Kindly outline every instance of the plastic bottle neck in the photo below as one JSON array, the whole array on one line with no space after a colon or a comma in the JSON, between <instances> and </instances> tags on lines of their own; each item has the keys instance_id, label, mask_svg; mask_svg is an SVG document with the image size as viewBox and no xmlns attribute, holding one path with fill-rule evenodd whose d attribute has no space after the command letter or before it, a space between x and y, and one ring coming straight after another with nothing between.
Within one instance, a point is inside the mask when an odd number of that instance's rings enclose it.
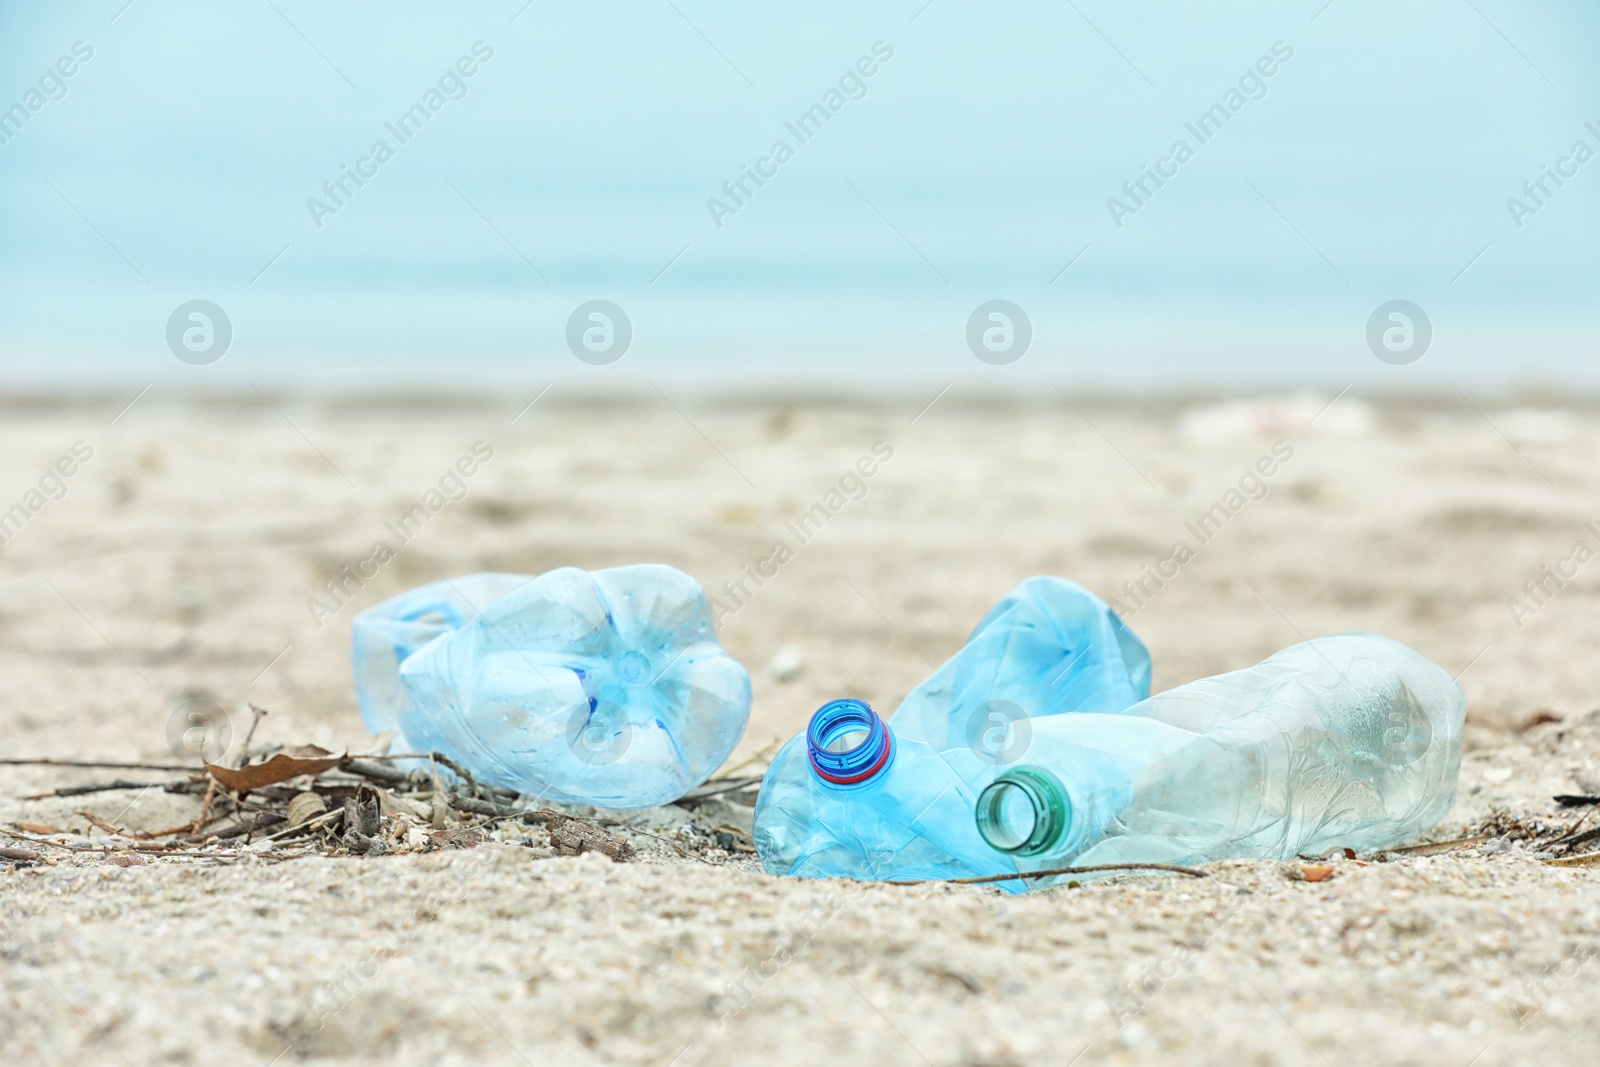
<instances>
[{"instance_id":1,"label":"plastic bottle neck","mask_svg":"<svg viewBox=\"0 0 1600 1067\"><path fill-rule=\"evenodd\" d=\"M813 715L807 730L806 738L811 769L819 779L833 786L852 786L868 782L884 772L893 754L893 737L885 722L866 702L854 699L839 699L825 704Z\"/></svg>"},{"instance_id":2,"label":"plastic bottle neck","mask_svg":"<svg viewBox=\"0 0 1600 1067\"><path fill-rule=\"evenodd\" d=\"M1034 856L1053 851L1065 840L1072 821L1072 807L1065 788L1055 775L1039 767L1018 767L999 777L980 793L975 808L977 827L985 842L998 851L1016 856Z\"/></svg>"}]
</instances>

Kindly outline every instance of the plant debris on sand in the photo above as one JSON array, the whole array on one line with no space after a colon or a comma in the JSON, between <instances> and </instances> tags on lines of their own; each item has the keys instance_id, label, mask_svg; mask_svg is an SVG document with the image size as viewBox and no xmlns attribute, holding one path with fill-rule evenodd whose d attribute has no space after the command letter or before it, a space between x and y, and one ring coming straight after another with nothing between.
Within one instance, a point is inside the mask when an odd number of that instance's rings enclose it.
<instances>
[{"instance_id":1,"label":"plant debris on sand","mask_svg":"<svg viewBox=\"0 0 1600 1067\"><path fill-rule=\"evenodd\" d=\"M748 862L753 856L749 821L759 776L715 778L674 805L635 813L568 807L476 782L466 770L441 753L341 755L311 744L250 749L248 740L236 766L208 762L194 770L148 763L86 764L61 759L9 760L48 766L183 770L167 780L106 782L64 786L24 798L37 801L125 790L188 796L198 805L192 821L152 829L129 827L86 809L72 812L86 824L77 834L47 822L16 821L4 833L15 840L60 851L101 851L116 856L145 856L155 860L206 860L222 863L246 853L274 861L315 855L376 857L475 847L487 841L525 847L544 857L596 852L617 863L668 856L716 864ZM49 861L34 846L0 849L0 859L15 866Z\"/></svg>"}]
</instances>

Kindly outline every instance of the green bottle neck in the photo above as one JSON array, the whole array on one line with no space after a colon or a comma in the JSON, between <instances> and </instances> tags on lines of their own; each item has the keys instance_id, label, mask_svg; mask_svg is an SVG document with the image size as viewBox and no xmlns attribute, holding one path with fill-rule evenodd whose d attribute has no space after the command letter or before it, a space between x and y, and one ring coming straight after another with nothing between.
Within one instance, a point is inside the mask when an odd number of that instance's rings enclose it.
<instances>
[{"instance_id":1,"label":"green bottle neck","mask_svg":"<svg viewBox=\"0 0 1600 1067\"><path fill-rule=\"evenodd\" d=\"M1053 773L1038 767L1017 767L1000 776L980 793L975 808L977 827L985 842L998 851L1017 856L1032 857L1053 851L1066 839L1072 820L1072 807L1066 789Z\"/></svg>"}]
</instances>

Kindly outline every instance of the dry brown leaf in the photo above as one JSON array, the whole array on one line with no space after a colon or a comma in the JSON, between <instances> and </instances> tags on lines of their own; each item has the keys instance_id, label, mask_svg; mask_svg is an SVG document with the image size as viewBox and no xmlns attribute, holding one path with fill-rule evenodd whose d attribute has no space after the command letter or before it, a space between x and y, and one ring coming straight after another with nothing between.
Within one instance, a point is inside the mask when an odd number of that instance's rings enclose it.
<instances>
[{"instance_id":1,"label":"dry brown leaf","mask_svg":"<svg viewBox=\"0 0 1600 1067\"><path fill-rule=\"evenodd\" d=\"M1546 865L1561 867L1589 867L1600 866L1600 851L1576 856L1557 859L1545 860Z\"/></svg>"},{"instance_id":2,"label":"dry brown leaf","mask_svg":"<svg viewBox=\"0 0 1600 1067\"><path fill-rule=\"evenodd\" d=\"M27 849L12 847L2 847L0 851L0 859L17 862L35 862L41 858L39 853Z\"/></svg>"},{"instance_id":3,"label":"dry brown leaf","mask_svg":"<svg viewBox=\"0 0 1600 1067\"><path fill-rule=\"evenodd\" d=\"M291 826L301 826L327 811L327 803L322 796L314 792L300 792L289 801L287 809L288 820Z\"/></svg>"},{"instance_id":4,"label":"dry brown leaf","mask_svg":"<svg viewBox=\"0 0 1600 1067\"><path fill-rule=\"evenodd\" d=\"M53 825L20 821L13 824L19 829L25 832L46 835L63 833L61 829Z\"/></svg>"},{"instance_id":5,"label":"dry brown leaf","mask_svg":"<svg viewBox=\"0 0 1600 1067\"><path fill-rule=\"evenodd\" d=\"M315 745L302 745L283 750L265 762L234 769L207 763L206 768L215 780L226 787L242 793L266 787L303 775L317 775L338 765L346 757L334 754Z\"/></svg>"},{"instance_id":6,"label":"dry brown leaf","mask_svg":"<svg viewBox=\"0 0 1600 1067\"><path fill-rule=\"evenodd\" d=\"M1319 882L1330 878L1335 872L1335 868L1330 865L1307 865L1301 867L1301 872L1305 880L1309 882Z\"/></svg>"},{"instance_id":7,"label":"dry brown leaf","mask_svg":"<svg viewBox=\"0 0 1600 1067\"><path fill-rule=\"evenodd\" d=\"M1515 727L1519 733L1525 733L1541 725L1563 722L1563 717L1548 710L1541 709Z\"/></svg>"}]
</instances>

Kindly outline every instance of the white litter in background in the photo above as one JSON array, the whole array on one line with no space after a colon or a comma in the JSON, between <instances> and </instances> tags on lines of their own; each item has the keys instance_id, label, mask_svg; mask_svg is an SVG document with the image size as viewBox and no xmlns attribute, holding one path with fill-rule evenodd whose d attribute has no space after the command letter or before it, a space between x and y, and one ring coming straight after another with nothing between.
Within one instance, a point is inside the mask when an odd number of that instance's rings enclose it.
<instances>
[{"instance_id":1,"label":"white litter in background","mask_svg":"<svg viewBox=\"0 0 1600 1067\"><path fill-rule=\"evenodd\" d=\"M1306 431L1352 436L1370 433L1376 422L1374 410L1364 401L1346 394L1333 403L1334 396L1312 392L1300 392L1291 395L1233 399L1189 408L1177 420L1177 432L1182 439L1192 442L1206 442L1245 437L1275 438Z\"/></svg>"},{"instance_id":2,"label":"white litter in background","mask_svg":"<svg viewBox=\"0 0 1600 1067\"><path fill-rule=\"evenodd\" d=\"M1571 412L1560 409L1546 409L1523 407L1496 414L1492 418L1495 425L1512 441L1533 444L1566 442L1574 436L1575 420Z\"/></svg>"},{"instance_id":3,"label":"white litter in background","mask_svg":"<svg viewBox=\"0 0 1600 1067\"><path fill-rule=\"evenodd\" d=\"M780 647L766 666L766 672L774 680L781 683L791 681L800 675L804 665L804 654L800 644L789 643Z\"/></svg>"}]
</instances>

